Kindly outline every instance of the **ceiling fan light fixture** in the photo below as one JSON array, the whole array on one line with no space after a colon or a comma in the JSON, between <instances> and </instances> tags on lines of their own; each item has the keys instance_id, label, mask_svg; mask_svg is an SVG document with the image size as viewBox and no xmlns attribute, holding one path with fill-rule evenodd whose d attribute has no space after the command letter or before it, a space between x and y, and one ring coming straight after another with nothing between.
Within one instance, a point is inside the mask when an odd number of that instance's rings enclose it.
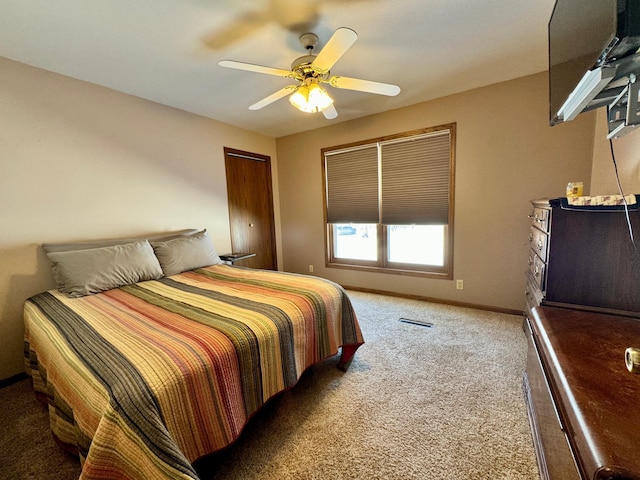
<instances>
[{"instance_id":1,"label":"ceiling fan light fixture","mask_svg":"<svg viewBox=\"0 0 640 480\"><path fill-rule=\"evenodd\" d=\"M329 95L326 90L316 83L302 84L289 98L291 104L303 112L310 113L321 112L327 108L333 103L333 99Z\"/></svg>"}]
</instances>

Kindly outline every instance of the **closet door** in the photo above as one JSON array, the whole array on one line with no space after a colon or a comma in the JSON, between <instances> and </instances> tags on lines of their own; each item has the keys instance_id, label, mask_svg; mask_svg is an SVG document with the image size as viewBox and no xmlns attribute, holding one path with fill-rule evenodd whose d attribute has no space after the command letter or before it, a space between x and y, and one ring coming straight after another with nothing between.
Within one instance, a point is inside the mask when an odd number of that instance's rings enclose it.
<instances>
[{"instance_id":1,"label":"closet door","mask_svg":"<svg viewBox=\"0 0 640 480\"><path fill-rule=\"evenodd\" d=\"M272 186L270 157L262 155L233 149L225 147L225 160L232 249L234 253L255 253L257 256L236 262L237 265L255 268L276 270L277 266Z\"/></svg>"}]
</instances>

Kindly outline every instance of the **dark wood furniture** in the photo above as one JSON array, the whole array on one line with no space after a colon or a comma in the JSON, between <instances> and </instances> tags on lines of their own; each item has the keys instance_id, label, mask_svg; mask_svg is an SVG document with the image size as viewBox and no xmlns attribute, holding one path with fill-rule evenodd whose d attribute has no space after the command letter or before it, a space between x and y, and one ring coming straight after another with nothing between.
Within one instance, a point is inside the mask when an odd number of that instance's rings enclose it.
<instances>
[{"instance_id":1,"label":"dark wood furniture","mask_svg":"<svg viewBox=\"0 0 640 480\"><path fill-rule=\"evenodd\" d=\"M640 345L640 321L627 317L607 315L579 310L540 306L534 308L526 325L529 348L524 383L528 396L529 412L542 478L561 479L640 479L640 376L627 371L624 359L624 351L634 339Z\"/></svg>"},{"instance_id":2,"label":"dark wood furniture","mask_svg":"<svg viewBox=\"0 0 640 480\"><path fill-rule=\"evenodd\" d=\"M527 363L523 381L533 438L542 479L597 479L640 480L640 376L629 373L625 366L624 353L628 346L640 346L640 260L630 240L624 211L595 212L564 210L557 202L533 201L532 224L524 326L528 342ZM638 211L630 211L630 221L640 227Z\"/></svg>"},{"instance_id":3,"label":"dark wood furniture","mask_svg":"<svg viewBox=\"0 0 640 480\"><path fill-rule=\"evenodd\" d=\"M621 209L604 211L586 210L569 210L561 208L560 200L552 201L541 200L533 202L532 224L529 237L530 243L528 282L526 292L528 310L539 304L558 306L640 317L640 256L635 250L630 238L625 211ZM640 236L640 209L629 210L629 219L635 232Z\"/></svg>"}]
</instances>

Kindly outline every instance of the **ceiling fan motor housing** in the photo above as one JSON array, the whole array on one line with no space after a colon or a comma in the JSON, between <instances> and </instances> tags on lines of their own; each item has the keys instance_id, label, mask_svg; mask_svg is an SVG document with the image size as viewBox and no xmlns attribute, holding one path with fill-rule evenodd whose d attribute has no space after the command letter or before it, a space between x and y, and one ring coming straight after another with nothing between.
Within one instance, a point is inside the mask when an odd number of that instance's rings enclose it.
<instances>
[{"instance_id":1,"label":"ceiling fan motor housing","mask_svg":"<svg viewBox=\"0 0 640 480\"><path fill-rule=\"evenodd\" d=\"M317 78L323 78L329 73L327 72L322 76L312 65L317 56L311 53L318 43L318 36L313 33L305 33L300 35L299 39L302 45L309 53L294 60L291 65L291 70L296 75L296 79L302 81L310 77Z\"/></svg>"},{"instance_id":2,"label":"ceiling fan motor housing","mask_svg":"<svg viewBox=\"0 0 640 480\"><path fill-rule=\"evenodd\" d=\"M312 66L312 64L316 57L316 55L309 55L301 56L292 62L291 67L291 71L295 73L297 79L302 80L310 76L315 77L322 77L326 76L330 72L326 72L323 76Z\"/></svg>"}]
</instances>

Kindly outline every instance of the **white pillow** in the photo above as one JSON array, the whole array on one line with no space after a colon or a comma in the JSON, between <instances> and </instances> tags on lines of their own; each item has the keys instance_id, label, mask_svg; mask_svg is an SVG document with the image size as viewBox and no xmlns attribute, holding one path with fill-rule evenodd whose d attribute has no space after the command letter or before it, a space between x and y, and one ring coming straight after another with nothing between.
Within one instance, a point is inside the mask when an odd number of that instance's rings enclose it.
<instances>
[{"instance_id":1,"label":"white pillow","mask_svg":"<svg viewBox=\"0 0 640 480\"><path fill-rule=\"evenodd\" d=\"M53 271L58 290L72 297L79 297L142 281L161 278L163 272L150 244L147 240L137 242L106 247L46 253L53 265Z\"/></svg>"},{"instance_id":2,"label":"white pillow","mask_svg":"<svg viewBox=\"0 0 640 480\"><path fill-rule=\"evenodd\" d=\"M193 235L185 236L165 241L152 241L151 244L161 266L165 276L171 276L189 270L222 263L206 230L203 230Z\"/></svg>"}]
</instances>

